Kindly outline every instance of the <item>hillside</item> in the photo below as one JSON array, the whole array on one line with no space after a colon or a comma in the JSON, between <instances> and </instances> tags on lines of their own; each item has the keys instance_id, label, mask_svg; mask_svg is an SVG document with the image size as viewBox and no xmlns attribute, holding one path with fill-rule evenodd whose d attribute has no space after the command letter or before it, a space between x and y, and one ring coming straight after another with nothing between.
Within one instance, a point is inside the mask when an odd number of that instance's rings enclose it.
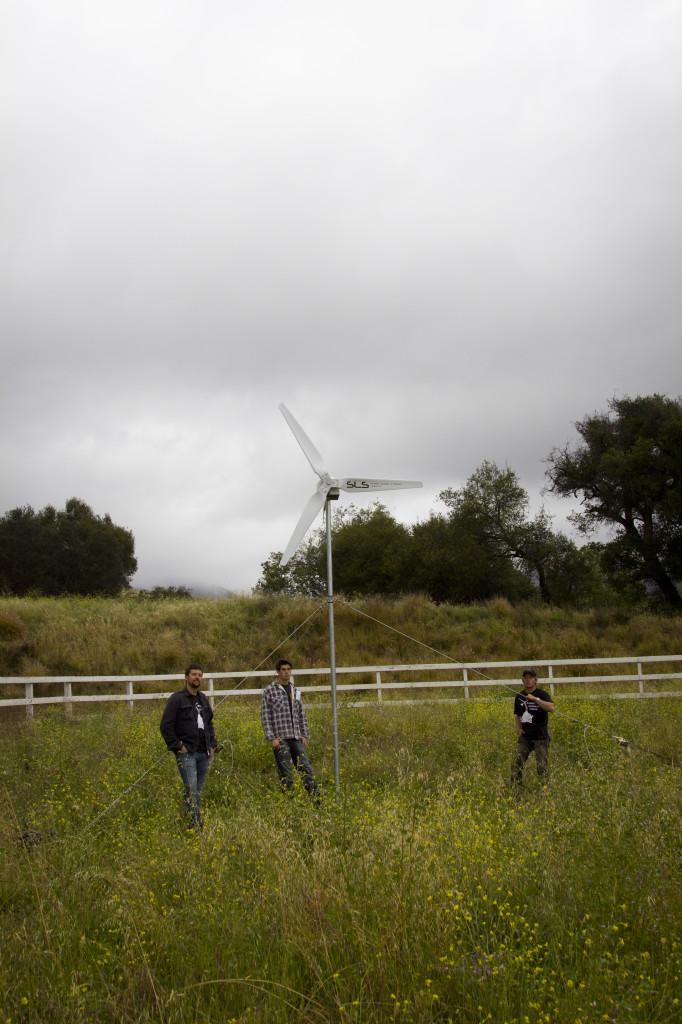
<instances>
[{"instance_id":1,"label":"hillside","mask_svg":"<svg viewBox=\"0 0 682 1024\"><path fill-rule=\"evenodd\" d=\"M326 602L322 600L257 596L222 599L154 600L131 594L121 598L0 598L0 675L115 674L171 673L181 671L189 660L197 660L212 671L249 670L261 664L295 631L281 649L298 665L319 666L328 664ZM419 595L396 600L364 599L350 605L339 599L336 606L337 662L341 665L439 660L415 639L456 660L520 660L540 658L598 657L658 653L682 653L682 616L664 616L607 609L576 611L525 604L513 606L501 598L481 605L438 605Z\"/></svg>"}]
</instances>

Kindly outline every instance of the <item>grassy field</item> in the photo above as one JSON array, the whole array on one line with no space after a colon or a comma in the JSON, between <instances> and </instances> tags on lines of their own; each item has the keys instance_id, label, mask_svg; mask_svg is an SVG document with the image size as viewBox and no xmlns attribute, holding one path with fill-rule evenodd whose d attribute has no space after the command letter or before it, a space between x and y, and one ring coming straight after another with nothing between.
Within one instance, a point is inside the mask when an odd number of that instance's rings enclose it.
<instances>
[{"instance_id":1,"label":"grassy field","mask_svg":"<svg viewBox=\"0 0 682 1024\"><path fill-rule=\"evenodd\" d=\"M225 742L205 789L206 828L199 838L181 829L179 778L158 734L159 709L109 710L69 720L58 709L43 709L33 722L12 725L0 745L2 795L0 1021L64 1024L294 1022L507 1022L511 1024L676 1024L682 1017L682 957L681 812L682 699L561 704L553 725L550 784L540 788L531 758L520 796L510 794L508 775L514 739L511 695L490 701L440 706L341 709L343 794L333 796L329 711L313 707L311 755L325 796L318 810L298 790L291 800L277 792L273 760L260 735L256 707L219 706L216 731ZM628 758L609 737L621 733L638 744Z\"/></svg>"},{"instance_id":2,"label":"grassy field","mask_svg":"<svg viewBox=\"0 0 682 1024\"><path fill-rule=\"evenodd\" d=\"M74 598L0 598L0 675L99 675L177 673L191 660L199 660L209 671L252 670L308 617L309 621L286 646L286 655L302 666L328 665L326 605L322 600L249 597L220 600L149 600L132 594L120 599ZM468 606L436 605L420 595L394 600L366 599L355 602L358 612L340 600L336 608L338 664L345 665L417 662L434 658L416 643L380 625L376 619L461 661L493 661L595 657L682 652L682 617L604 609L582 612L526 604L513 607L504 599Z\"/></svg>"}]
</instances>

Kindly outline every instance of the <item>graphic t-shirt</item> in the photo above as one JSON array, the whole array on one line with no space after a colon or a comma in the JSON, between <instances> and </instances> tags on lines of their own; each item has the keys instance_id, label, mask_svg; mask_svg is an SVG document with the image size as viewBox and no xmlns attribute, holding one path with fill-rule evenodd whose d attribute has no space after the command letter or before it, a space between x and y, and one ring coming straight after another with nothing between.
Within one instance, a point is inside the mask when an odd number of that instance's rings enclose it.
<instances>
[{"instance_id":1,"label":"graphic t-shirt","mask_svg":"<svg viewBox=\"0 0 682 1024\"><path fill-rule=\"evenodd\" d=\"M514 714L520 718L523 734L530 739L549 739L548 724L548 712L540 707L533 701L533 696L537 696L542 700L551 702L552 696L540 688L536 688L531 694L524 691L515 695Z\"/></svg>"},{"instance_id":2,"label":"graphic t-shirt","mask_svg":"<svg viewBox=\"0 0 682 1024\"><path fill-rule=\"evenodd\" d=\"M197 716L196 721L197 728L200 732L200 737L199 744L208 750L208 745L206 735L206 731L202 711L203 711L201 702L197 700L193 706Z\"/></svg>"}]
</instances>

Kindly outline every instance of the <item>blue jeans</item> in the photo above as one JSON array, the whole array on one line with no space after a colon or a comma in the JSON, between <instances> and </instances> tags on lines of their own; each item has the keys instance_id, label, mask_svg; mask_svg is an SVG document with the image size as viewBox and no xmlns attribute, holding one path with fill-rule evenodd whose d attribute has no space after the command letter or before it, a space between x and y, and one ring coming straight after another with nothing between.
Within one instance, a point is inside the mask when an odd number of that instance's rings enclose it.
<instances>
[{"instance_id":1,"label":"blue jeans","mask_svg":"<svg viewBox=\"0 0 682 1024\"><path fill-rule=\"evenodd\" d=\"M204 751L198 751L193 753L176 753L176 761L183 784L185 803L188 812L190 828L201 828L200 809L201 792L209 769L210 761L208 754Z\"/></svg>"},{"instance_id":2,"label":"blue jeans","mask_svg":"<svg viewBox=\"0 0 682 1024\"><path fill-rule=\"evenodd\" d=\"M283 789L291 789L293 785L293 777L292 764L303 777L304 785L308 793L314 797L317 792L317 784L313 774L312 766L305 747L301 740L290 738L280 740L280 745L278 749L272 748L281 784Z\"/></svg>"}]
</instances>

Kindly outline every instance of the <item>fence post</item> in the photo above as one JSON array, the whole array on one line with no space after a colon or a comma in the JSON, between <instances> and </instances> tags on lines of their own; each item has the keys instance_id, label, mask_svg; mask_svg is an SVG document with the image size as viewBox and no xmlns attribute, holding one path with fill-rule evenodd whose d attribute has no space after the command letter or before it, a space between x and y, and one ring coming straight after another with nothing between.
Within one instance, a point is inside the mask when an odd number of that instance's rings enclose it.
<instances>
[{"instance_id":1,"label":"fence post","mask_svg":"<svg viewBox=\"0 0 682 1024\"><path fill-rule=\"evenodd\" d=\"M383 699L382 687L382 683L381 672L377 671L376 674L377 699L378 703L382 703Z\"/></svg>"},{"instance_id":2,"label":"fence post","mask_svg":"<svg viewBox=\"0 0 682 1024\"><path fill-rule=\"evenodd\" d=\"M463 667L463 682L465 683L464 689L465 699L469 699L470 694L468 685L465 685L468 681L468 669Z\"/></svg>"},{"instance_id":3,"label":"fence post","mask_svg":"<svg viewBox=\"0 0 682 1024\"><path fill-rule=\"evenodd\" d=\"M134 691L134 685L133 680L126 680L126 692L128 697L132 698ZM127 703L130 710L132 711L134 708L134 701L130 698Z\"/></svg>"},{"instance_id":4,"label":"fence post","mask_svg":"<svg viewBox=\"0 0 682 1024\"><path fill-rule=\"evenodd\" d=\"M549 687L550 689L550 693L553 697L555 693L555 688L553 680L553 665L547 665L548 671L548 677L550 681Z\"/></svg>"},{"instance_id":5,"label":"fence post","mask_svg":"<svg viewBox=\"0 0 682 1024\"><path fill-rule=\"evenodd\" d=\"M644 695L644 681L642 677L643 674L642 669L642 662L638 660L637 665L637 671L639 683L638 684L639 693Z\"/></svg>"},{"instance_id":6,"label":"fence post","mask_svg":"<svg viewBox=\"0 0 682 1024\"><path fill-rule=\"evenodd\" d=\"M64 703L65 713L67 717L72 717L73 713L72 694L72 686L71 682L64 682Z\"/></svg>"},{"instance_id":7,"label":"fence post","mask_svg":"<svg viewBox=\"0 0 682 1024\"><path fill-rule=\"evenodd\" d=\"M215 708L214 687L214 681L213 677L209 677L208 682L208 696L209 704L212 710L216 709Z\"/></svg>"},{"instance_id":8,"label":"fence post","mask_svg":"<svg viewBox=\"0 0 682 1024\"><path fill-rule=\"evenodd\" d=\"M27 682L24 684L25 688L26 710L26 718L33 718L34 714L33 699L33 682Z\"/></svg>"}]
</instances>

